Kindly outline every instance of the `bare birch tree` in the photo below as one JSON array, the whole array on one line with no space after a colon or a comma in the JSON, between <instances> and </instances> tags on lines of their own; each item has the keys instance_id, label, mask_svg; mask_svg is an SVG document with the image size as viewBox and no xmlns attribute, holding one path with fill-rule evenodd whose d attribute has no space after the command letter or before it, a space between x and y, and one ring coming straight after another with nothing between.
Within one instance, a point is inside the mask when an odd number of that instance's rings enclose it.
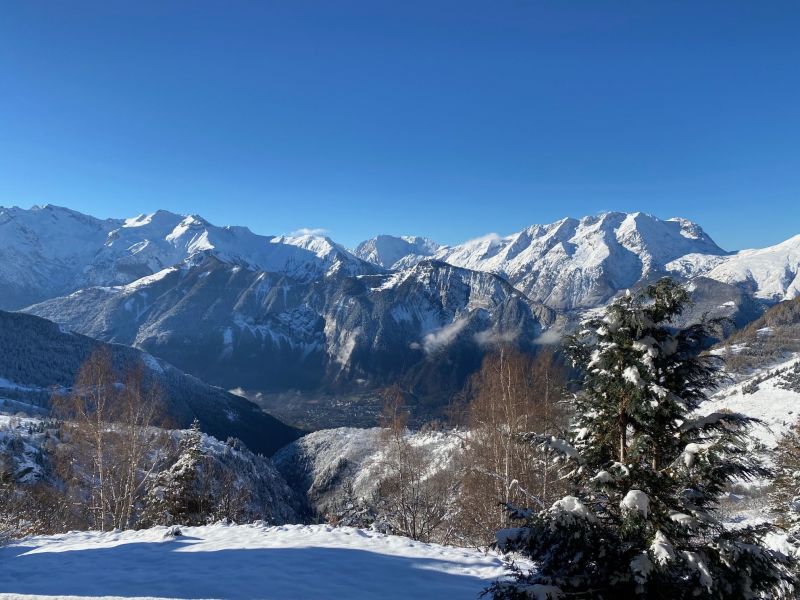
<instances>
[{"instance_id":1,"label":"bare birch tree","mask_svg":"<svg viewBox=\"0 0 800 600\"><path fill-rule=\"evenodd\" d=\"M91 355L81 367L74 386L69 394L55 396L53 400L54 412L64 420L63 437L70 442L72 482L80 488L88 488L88 511L89 525L100 530L115 528L125 529L133 525L136 507L141 497L145 480L161 459L162 435L153 428L161 414L161 400L157 386L147 384L141 365L129 368L120 376L115 372L110 352L105 347Z\"/></svg>"},{"instance_id":2,"label":"bare birch tree","mask_svg":"<svg viewBox=\"0 0 800 600\"><path fill-rule=\"evenodd\" d=\"M420 449L409 442L406 427L408 416L403 393L397 385L386 390L384 407L382 415L384 464L387 472L379 487L379 494L384 515L395 532L418 540L446 542L448 537L447 524L453 512L455 499L460 482L453 466L440 470L431 471L429 458Z\"/></svg>"},{"instance_id":3,"label":"bare birch tree","mask_svg":"<svg viewBox=\"0 0 800 600\"><path fill-rule=\"evenodd\" d=\"M551 351L543 350L534 359L511 348L501 348L497 353L486 358L481 369L469 384L467 418L469 431L464 456L465 471L463 488L460 497L460 528L467 541L474 543L489 543L497 530L509 526L505 505L534 506L547 505L561 492L557 468L548 454L521 440L520 435L525 433L558 434L566 425L565 409L562 399L564 380L563 373Z\"/></svg>"}]
</instances>

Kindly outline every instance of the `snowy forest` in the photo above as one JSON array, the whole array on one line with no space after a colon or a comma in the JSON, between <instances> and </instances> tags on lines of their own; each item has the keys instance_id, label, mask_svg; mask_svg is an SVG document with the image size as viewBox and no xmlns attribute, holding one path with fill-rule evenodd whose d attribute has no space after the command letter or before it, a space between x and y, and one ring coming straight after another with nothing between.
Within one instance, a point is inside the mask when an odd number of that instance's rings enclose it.
<instances>
[{"instance_id":1,"label":"snowy forest","mask_svg":"<svg viewBox=\"0 0 800 600\"><path fill-rule=\"evenodd\" d=\"M411 429L407 393L399 383L383 389L379 428L322 430L282 447L272 458L252 452L238 439L219 440L203 432L196 418L188 429L176 428L166 410L164 393L146 365L131 363L122 371L102 346L83 362L72 387L52 389L49 415L3 416L0 438L0 539L7 544L24 537L87 530L110 532L164 526L180 536L180 527L223 523L314 524L369 530L428 543L483 549L503 557L508 573L483 588L493 598L795 598L800 514L800 426L790 427L771 451L752 434L762 421L731 409L707 410L714 394L730 385L749 357L775 357L796 341L797 301L780 304L762 318L781 333L765 345L759 322L712 346L726 328L722 318L711 318L682 327L680 317L691 302L687 288L668 279L623 294L559 342L529 354L502 343L489 355L449 406L445 417ZM787 389L797 390L797 363L750 379L740 393L753 394L766 380L777 377ZM749 350L734 353L736 344Z\"/></svg>"}]
</instances>

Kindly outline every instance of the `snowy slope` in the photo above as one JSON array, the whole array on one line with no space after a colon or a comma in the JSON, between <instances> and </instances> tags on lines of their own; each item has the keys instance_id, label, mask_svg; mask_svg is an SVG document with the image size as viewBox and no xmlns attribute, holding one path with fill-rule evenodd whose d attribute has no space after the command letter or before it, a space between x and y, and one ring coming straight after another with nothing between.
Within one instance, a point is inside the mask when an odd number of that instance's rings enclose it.
<instances>
[{"instance_id":1,"label":"snowy slope","mask_svg":"<svg viewBox=\"0 0 800 600\"><path fill-rule=\"evenodd\" d=\"M767 447L772 448L783 433L800 418L800 297L776 305L711 351L726 360L726 368L732 380L714 394L703 410L713 411L727 409L743 413L762 420L764 424L756 427L755 433Z\"/></svg>"},{"instance_id":2,"label":"snowy slope","mask_svg":"<svg viewBox=\"0 0 800 600\"><path fill-rule=\"evenodd\" d=\"M163 211L128 219L99 220L64 208L49 205L28 210L0 207L0 284L6 292L0 299L0 308L17 308L90 286L126 284L169 267L197 254L210 253L223 261L256 270L283 273L295 278L307 280L342 271L352 274L373 273L380 270L326 239L308 235L303 239L269 237L255 234L245 227L218 227L195 215L185 216Z\"/></svg>"},{"instance_id":3,"label":"snowy slope","mask_svg":"<svg viewBox=\"0 0 800 600\"><path fill-rule=\"evenodd\" d=\"M443 247L428 238L413 236L400 236L380 235L360 243L355 250L356 256L383 267L395 269L411 266L417 262L432 256Z\"/></svg>"},{"instance_id":4,"label":"snowy slope","mask_svg":"<svg viewBox=\"0 0 800 600\"><path fill-rule=\"evenodd\" d=\"M754 435L768 448L774 448L781 436L800 419L800 353L789 359L760 370L718 391L702 406L701 411L708 414L722 410L731 410L761 420L762 424L756 425L753 430Z\"/></svg>"},{"instance_id":5,"label":"snowy slope","mask_svg":"<svg viewBox=\"0 0 800 600\"><path fill-rule=\"evenodd\" d=\"M374 495L385 473L383 446L380 428L337 428L313 432L286 446L273 456L275 466L299 496L305 498L313 515L321 517L341 509L346 501L357 500L369 501ZM448 467L459 453L463 443L463 435L456 432L414 432L408 431L405 437L411 446L424 449L425 455L430 457L428 468L432 474Z\"/></svg>"},{"instance_id":6,"label":"snowy slope","mask_svg":"<svg viewBox=\"0 0 800 600\"><path fill-rule=\"evenodd\" d=\"M118 532L73 532L62 535L29 538L0 549L0 595L14 599L16 594L39 596L128 598L143 597L305 600L314 598L449 599L473 599L495 579L507 574L499 557L470 549L440 546L358 529L300 525L273 527L258 525L229 526L217 525L181 528L181 536L171 536L166 528Z\"/></svg>"},{"instance_id":7,"label":"snowy slope","mask_svg":"<svg viewBox=\"0 0 800 600\"><path fill-rule=\"evenodd\" d=\"M762 249L741 251L710 270L705 276L713 279L749 289L756 297L772 301L788 300L800 296L800 234L777 245Z\"/></svg>"}]
</instances>

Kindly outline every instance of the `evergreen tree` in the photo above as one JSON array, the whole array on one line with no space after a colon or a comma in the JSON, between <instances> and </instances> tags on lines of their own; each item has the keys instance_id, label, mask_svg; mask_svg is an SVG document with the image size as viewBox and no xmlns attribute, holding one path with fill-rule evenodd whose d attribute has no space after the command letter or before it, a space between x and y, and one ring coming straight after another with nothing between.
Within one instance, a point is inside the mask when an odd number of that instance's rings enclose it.
<instances>
[{"instance_id":1,"label":"evergreen tree","mask_svg":"<svg viewBox=\"0 0 800 600\"><path fill-rule=\"evenodd\" d=\"M168 525L177 524L188 525L203 524L205 517L206 502L201 486L204 453L202 445L202 434L198 420L196 418L189 429L180 438L177 460L168 468L156 474L148 488L145 504L140 524L145 527L156 525Z\"/></svg>"},{"instance_id":2,"label":"evergreen tree","mask_svg":"<svg viewBox=\"0 0 800 600\"><path fill-rule=\"evenodd\" d=\"M763 547L761 540L768 526L725 529L715 511L730 480L765 477L768 473L747 450L750 419L737 413L717 413L696 419L694 413L721 376L720 365L713 356L701 352L713 321L678 330L673 323L689 302L687 291L667 278L636 294L628 293L613 303L602 318L591 319L568 342L567 350L581 374L582 391L578 398L575 443L533 436L539 445L560 451L575 465L569 476L574 492L538 513L509 507L513 516L523 521L522 527L497 534L500 548L522 552L537 564L530 573L520 572L515 581L495 583L490 590L495 598L627 597L668 598L742 598L775 597L786 594L792 582L787 557Z\"/></svg>"}]
</instances>

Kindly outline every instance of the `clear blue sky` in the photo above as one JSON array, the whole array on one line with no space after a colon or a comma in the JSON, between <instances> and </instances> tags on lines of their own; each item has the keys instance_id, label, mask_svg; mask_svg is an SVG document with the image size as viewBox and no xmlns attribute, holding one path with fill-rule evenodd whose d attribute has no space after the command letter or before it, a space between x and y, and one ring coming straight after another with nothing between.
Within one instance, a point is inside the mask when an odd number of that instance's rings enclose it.
<instances>
[{"instance_id":1,"label":"clear blue sky","mask_svg":"<svg viewBox=\"0 0 800 600\"><path fill-rule=\"evenodd\" d=\"M280 233L303 227L327 228L335 239L349 245L378 233L423 234L448 244L489 232L509 233L530 224L610 210L641 210L665 217L680 215L700 222L722 246L730 249L775 243L800 232L800 3L793 1L537 1L529 0L319 1L145 0L84 2L4 0L0 20L0 205L60 204L100 216L128 216L161 208L201 214L217 224L243 224L260 233Z\"/></svg>"}]
</instances>

